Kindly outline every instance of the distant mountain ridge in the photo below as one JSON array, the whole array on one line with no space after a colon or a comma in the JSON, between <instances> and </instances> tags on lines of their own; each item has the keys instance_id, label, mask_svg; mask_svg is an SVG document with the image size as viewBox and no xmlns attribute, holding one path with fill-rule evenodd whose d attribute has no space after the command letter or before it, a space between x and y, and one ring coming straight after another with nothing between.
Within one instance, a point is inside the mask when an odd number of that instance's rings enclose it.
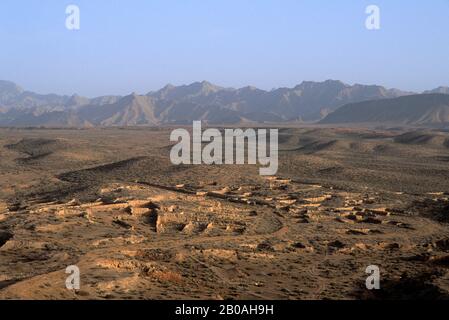
<instances>
[{"instance_id":1,"label":"distant mountain ridge","mask_svg":"<svg viewBox=\"0 0 449 320\"><path fill-rule=\"evenodd\" d=\"M449 94L449 87L447 87L441 86L437 88L432 90L427 91L423 92L426 94L435 93L445 94Z\"/></svg>"},{"instance_id":2,"label":"distant mountain ridge","mask_svg":"<svg viewBox=\"0 0 449 320\"><path fill-rule=\"evenodd\" d=\"M323 119L320 123L325 124L385 124L404 125L427 126L445 126L449 125L449 94L430 93L428 94L413 95L377 101L368 101L350 104L343 106Z\"/></svg>"},{"instance_id":3,"label":"distant mountain ridge","mask_svg":"<svg viewBox=\"0 0 449 320\"><path fill-rule=\"evenodd\" d=\"M349 85L337 80L328 80L323 82L306 81L292 88L281 88L267 91L248 86L240 89L219 87L206 81L179 86L168 85L161 89L144 95L133 94L126 96L105 96L91 99L75 95L71 96L50 94L44 95L26 91L12 82L0 81L0 126L68 126L72 127L97 126L154 126L166 124L186 124L198 119L211 124L232 124L254 122L308 122L320 120L340 107L348 104L371 100L378 100L401 97L414 94L394 89L389 89L375 85Z\"/></svg>"},{"instance_id":4,"label":"distant mountain ridge","mask_svg":"<svg viewBox=\"0 0 449 320\"><path fill-rule=\"evenodd\" d=\"M116 101L120 97L116 96L109 96L90 99L76 95L70 96L66 95L46 94L45 95L23 90L21 87L12 82L0 80L0 106L3 110L18 109L27 111L34 109L45 111L51 111L66 110L71 108L89 104L93 104L93 105Z\"/></svg>"}]
</instances>

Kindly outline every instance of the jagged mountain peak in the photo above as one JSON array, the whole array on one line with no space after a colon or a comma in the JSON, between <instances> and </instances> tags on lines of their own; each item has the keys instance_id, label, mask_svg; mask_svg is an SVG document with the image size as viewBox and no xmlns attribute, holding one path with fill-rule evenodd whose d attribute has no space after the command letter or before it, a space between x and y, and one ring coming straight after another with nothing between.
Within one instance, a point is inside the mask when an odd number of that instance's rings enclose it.
<instances>
[{"instance_id":1,"label":"jagged mountain peak","mask_svg":"<svg viewBox=\"0 0 449 320\"><path fill-rule=\"evenodd\" d=\"M160 90L149 94L152 96L161 99L172 99L170 100L184 99L197 96L206 96L217 92L224 89L206 81L201 82L195 82L191 84L187 85L175 86L169 84Z\"/></svg>"},{"instance_id":2,"label":"jagged mountain peak","mask_svg":"<svg viewBox=\"0 0 449 320\"><path fill-rule=\"evenodd\" d=\"M150 96L142 95L137 94L139 93L133 92L132 93L119 99L118 99L116 103L124 105L127 104L146 104L150 102L151 101L151 97Z\"/></svg>"},{"instance_id":3,"label":"jagged mountain peak","mask_svg":"<svg viewBox=\"0 0 449 320\"><path fill-rule=\"evenodd\" d=\"M22 88L13 82L10 81L0 80L0 92L10 91L12 92L23 93L24 91Z\"/></svg>"},{"instance_id":4,"label":"jagged mountain peak","mask_svg":"<svg viewBox=\"0 0 449 320\"><path fill-rule=\"evenodd\" d=\"M65 105L68 107L77 107L85 105L88 105L90 102L90 100L77 94L73 94L66 103Z\"/></svg>"},{"instance_id":5,"label":"jagged mountain peak","mask_svg":"<svg viewBox=\"0 0 449 320\"><path fill-rule=\"evenodd\" d=\"M0 80L0 102L4 102L8 99L14 97L16 97L24 93L24 91L21 87L14 83L9 81Z\"/></svg>"},{"instance_id":6,"label":"jagged mountain peak","mask_svg":"<svg viewBox=\"0 0 449 320\"><path fill-rule=\"evenodd\" d=\"M208 94L214 92L224 89L211 83L207 81L203 81L201 82L195 82L188 86L190 88L194 91L197 91L197 93Z\"/></svg>"},{"instance_id":7,"label":"jagged mountain peak","mask_svg":"<svg viewBox=\"0 0 449 320\"><path fill-rule=\"evenodd\" d=\"M243 92L252 92L259 91L261 92L265 90L262 90L254 86L246 86L244 87L243 87L239 89L238 90L238 91Z\"/></svg>"},{"instance_id":8,"label":"jagged mountain peak","mask_svg":"<svg viewBox=\"0 0 449 320\"><path fill-rule=\"evenodd\" d=\"M348 85L339 80L333 80L329 79L322 82L310 81L304 81L300 84L295 87L295 89L308 89L315 88L332 87L336 87L343 88L348 87Z\"/></svg>"}]
</instances>

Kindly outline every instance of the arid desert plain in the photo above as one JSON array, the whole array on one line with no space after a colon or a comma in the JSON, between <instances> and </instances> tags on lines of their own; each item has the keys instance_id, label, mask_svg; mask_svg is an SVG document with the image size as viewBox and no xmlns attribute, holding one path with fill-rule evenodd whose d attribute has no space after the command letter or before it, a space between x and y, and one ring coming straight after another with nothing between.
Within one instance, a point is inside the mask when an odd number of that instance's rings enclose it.
<instances>
[{"instance_id":1,"label":"arid desert plain","mask_svg":"<svg viewBox=\"0 0 449 320\"><path fill-rule=\"evenodd\" d=\"M342 129L327 127L282 128L279 133L279 171L275 177L260 177L257 165L173 165L169 158L171 145L169 128L50 129L0 129L0 299L413 299L448 299L449 293L449 132L434 130L399 129ZM380 266L382 290L366 290L366 268L371 265ZM65 269L72 264L80 268L81 285L79 290L67 290Z\"/></svg>"}]
</instances>

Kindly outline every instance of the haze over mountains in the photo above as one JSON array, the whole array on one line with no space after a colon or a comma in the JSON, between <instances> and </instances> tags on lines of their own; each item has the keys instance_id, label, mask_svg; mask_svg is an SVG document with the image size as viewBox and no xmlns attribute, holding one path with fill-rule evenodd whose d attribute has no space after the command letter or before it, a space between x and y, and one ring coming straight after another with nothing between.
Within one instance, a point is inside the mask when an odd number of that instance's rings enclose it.
<instances>
[{"instance_id":1,"label":"haze over mountains","mask_svg":"<svg viewBox=\"0 0 449 320\"><path fill-rule=\"evenodd\" d=\"M68 127L111 126L153 126L167 124L188 124L195 120L201 120L210 124L235 124L245 122L313 122L321 120L326 123L336 123L337 120L343 123L371 120L379 121L390 120L400 123L415 124L428 124L449 122L448 113L449 104L445 95L449 93L449 88L441 87L421 95L375 85L349 85L340 81L328 80L323 82L304 82L293 88L282 88L266 91L251 87L237 89L220 87L204 81L182 86L168 85L157 91L143 95L133 94L126 96L106 96L90 99L76 95L66 96L51 94L44 95L26 91L12 82L0 81L0 126L43 126ZM373 101L361 105L367 117L353 117L353 108L358 108L358 102ZM399 102L401 111L393 118L388 116L388 108L396 108ZM331 115L330 113L348 104L343 110ZM398 102L388 104L389 99L399 98ZM381 112L384 116L377 116L376 112ZM408 110L408 103L413 107Z\"/></svg>"}]
</instances>

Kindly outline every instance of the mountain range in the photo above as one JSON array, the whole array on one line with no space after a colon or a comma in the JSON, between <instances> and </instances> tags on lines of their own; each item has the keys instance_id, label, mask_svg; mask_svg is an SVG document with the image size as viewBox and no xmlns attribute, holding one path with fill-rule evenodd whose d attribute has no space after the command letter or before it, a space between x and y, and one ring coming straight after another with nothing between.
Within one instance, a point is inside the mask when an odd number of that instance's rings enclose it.
<instances>
[{"instance_id":1,"label":"mountain range","mask_svg":"<svg viewBox=\"0 0 449 320\"><path fill-rule=\"evenodd\" d=\"M0 126L19 127L27 126L68 127L112 126L154 126L168 124L188 124L195 120L201 120L210 124L222 124L282 122L314 122L322 120L328 123L332 122L331 113L344 106L355 105L360 102L371 101L375 106L380 101L408 96L419 96L415 93L386 88L378 85L349 85L337 80L329 80L322 82L306 81L292 88L281 88L268 91L249 86L237 89L220 87L205 81L179 86L168 85L161 89L142 95L134 93L127 96L105 96L94 98L88 98L76 95L37 94L23 89L12 82L0 81ZM449 94L449 87L441 87L427 92L418 100L426 106L426 97L435 94Z\"/></svg>"},{"instance_id":2,"label":"mountain range","mask_svg":"<svg viewBox=\"0 0 449 320\"><path fill-rule=\"evenodd\" d=\"M431 93L424 93L426 94L405 96L391 99L386 99L378 101L368 101L350 104L343 106L323 119L320 123L325 124L348 124L353 123L360 124L364 123L369 124L430 126L449 125L449 94Z\"/></svg>"}]
</instances>

